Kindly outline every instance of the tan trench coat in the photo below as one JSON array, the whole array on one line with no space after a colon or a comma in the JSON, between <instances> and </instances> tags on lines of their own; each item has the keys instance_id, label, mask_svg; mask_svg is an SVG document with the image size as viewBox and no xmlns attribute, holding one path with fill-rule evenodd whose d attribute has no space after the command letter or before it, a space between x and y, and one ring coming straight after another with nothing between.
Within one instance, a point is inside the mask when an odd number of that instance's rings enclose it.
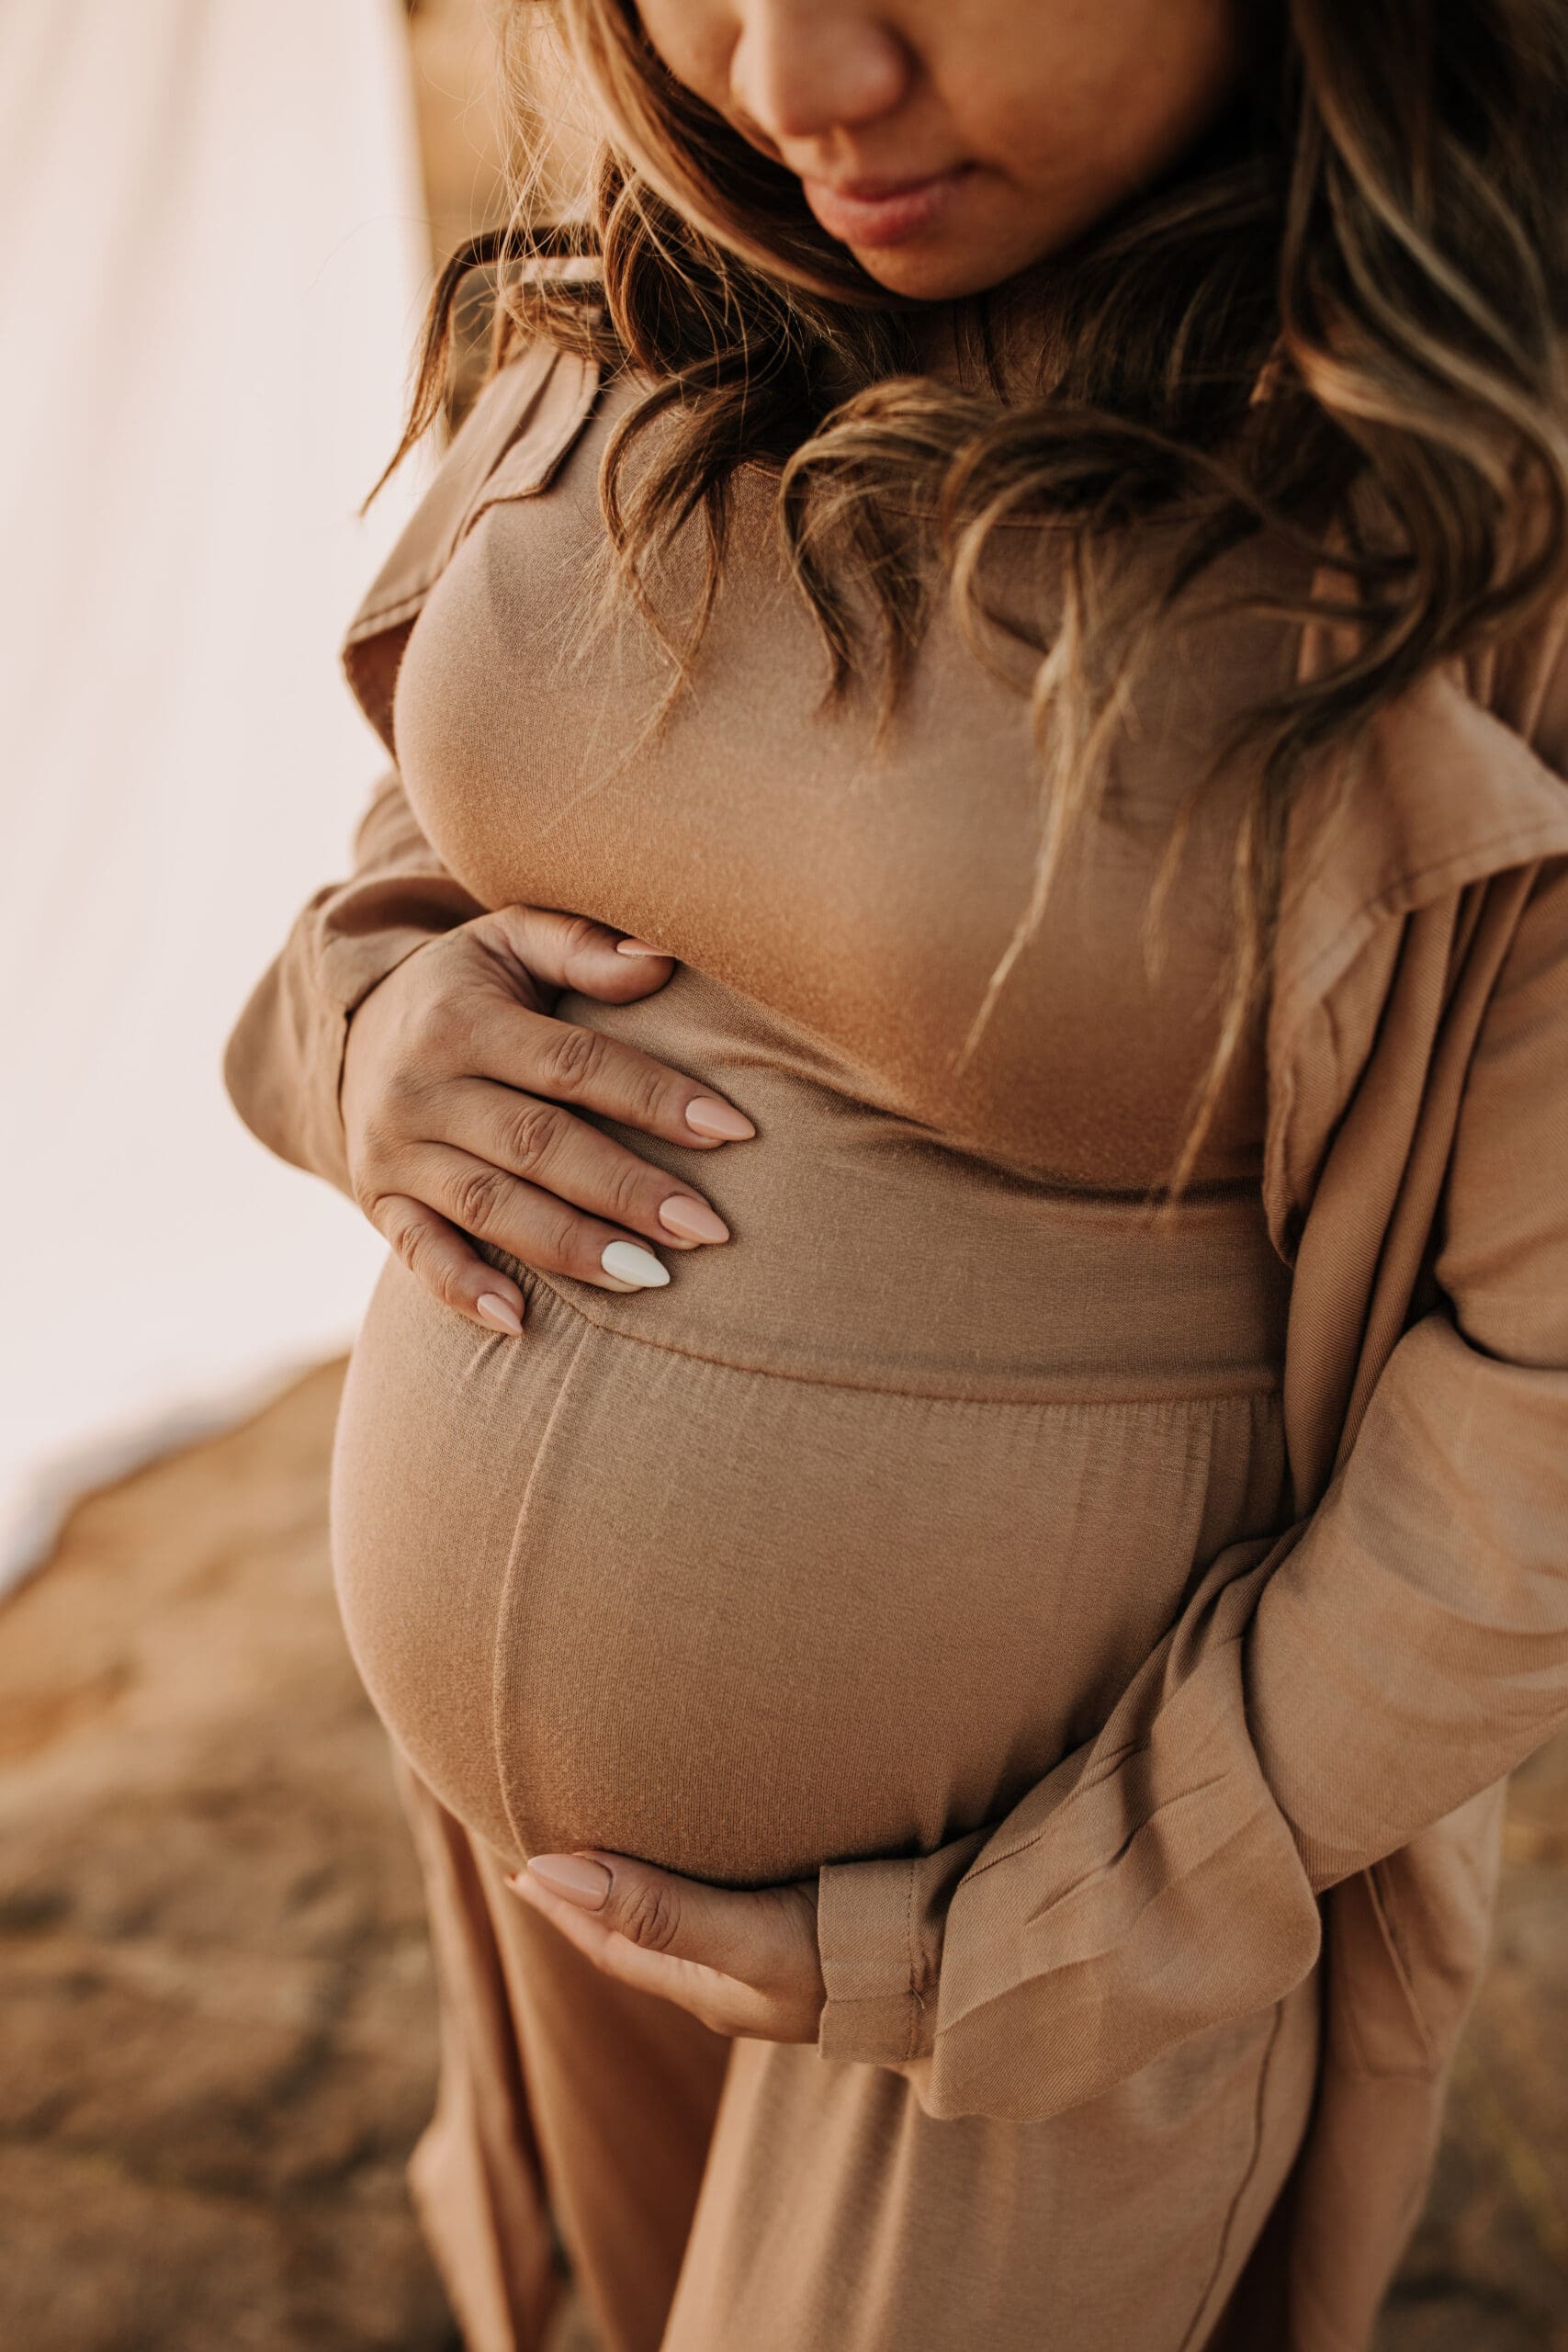
<instances>
[{"instance_id":1,"label":"tan trench coat","mask_svg":"<svg viewBox=\"0 0 1568 2352\"><path fill-rule=\"evenodd\" d=\"M1326 2022L1315 2112L1298 2161L1214 2342L1301 2352L1362 2352L1427 2184L1448 2071L1489 1942L1506 1775L1568 1719L1568 784L1562 616L1526 643L1419 686L1378 725L1367 774L1339 831L1320 837L1310 791L1296 808L1270 1009L1265 1204L1274 1245L1293 1272L1283 1394L1296 1515L1281 1533L1226 1549L1097 1737L1065 1758L1004 1820L920 1860L829 1865L820 1877L825 2053L901 2069L930 2115L1048 2116L1093 2097L1188 2033L1272 2003L1323 1960ZM280 1154L350 1190L336 1096L347 1020L368 989L426 937L476 911L391 792L378 796L361 828L355 876L313 899L235 1028L226 1077L246 1122ZM391 749L391 691L403 643L433 582L490 499L542 489L594 406L596 380L583 363L532 349L490 386L348 633L344 660L363 708ZM534 2212L513 2216L544 2247L548 2224L536 2169ZM1302 664L1325 658L1317 632L1304 634Z\"/></svg>"}]
</instances>

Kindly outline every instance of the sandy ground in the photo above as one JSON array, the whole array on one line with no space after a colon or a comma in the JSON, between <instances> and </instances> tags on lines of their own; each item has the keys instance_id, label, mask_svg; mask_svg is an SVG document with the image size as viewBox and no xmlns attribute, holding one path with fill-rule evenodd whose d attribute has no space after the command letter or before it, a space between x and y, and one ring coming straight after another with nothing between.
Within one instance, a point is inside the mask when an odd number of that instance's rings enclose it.
<instances>
[{"instance_id":1,"label":"sandy ground","mask_svg":"<svg viewBox=\"0 0 1568 2352\"><path fill-rule=\"evenodd\" d=\"M434 1991L417 1875L376 1724L342 1643L327 1568L324 1481L341 1367L310 1375L248 1426L165 1461L80 1506L51 1566L0 1613L0 2344L20 2352L434 2352L457 2341L411 2218L402 2162L430 2108L435 2052Z\"/></svg>"},{"instance_id":2,"label":"sandy ground","mask_svg":"<svg viewBox=\"0 0 1568 2352\"><path fill-rule=\"evenodd\" d=\"M246 1426L157 1464L80 1506L50 1567L0 1613L0 2344L27 2352L449 2352L457 2341L405 2199L402 2162L430 2107L435 2041L434 1994L414 1867L376 1725L345 1653L330 1586L325 1526L327 1462L340 1370L313 1373ZM1568 2352L1568 1740L1537 1758L1516 1781L1496 1960L1463 2053L1436 2193L1389 2314L1379 2352Z\"/></svg>"}]
</instances>

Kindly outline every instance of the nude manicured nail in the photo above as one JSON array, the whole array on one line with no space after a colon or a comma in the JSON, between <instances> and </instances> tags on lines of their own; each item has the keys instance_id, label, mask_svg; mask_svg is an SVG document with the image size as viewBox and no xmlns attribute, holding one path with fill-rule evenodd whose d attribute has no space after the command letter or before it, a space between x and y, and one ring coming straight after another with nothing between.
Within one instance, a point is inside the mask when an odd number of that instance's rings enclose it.
<instances>
[{"instance_id":1,"label":"nude manicured nail","mask_svg":"<svg viewBox=\"0 0 1568 2352\"><path fill-rule=\"evenodd\" d=\"M627 956L666 956L666 952L650 944L632 936L615 942L615 952Z\"/></svg>"},{"instance_id":2,"label":"nude manicured nail","mask_svg":"<svg viewBox=\"0 0 1568 2352\"><path fill-rule=\"evenodd\" d=\"M586 1859L569 1855L531 1858L526 1868L549 1888L584 1907L601 1907L611 1888L611 1872L604 1865Z\"/></svg>"},{"instance_id":3,"label":"nude manicured nail","mask_svg":"<svg viewBox=\"0 0 1568 2352\"><path fill-rule=\"evenodd\" d=\"M658 1212L660 1222L675 1236L700 1242L720 1242L729 1238L729 1229L711 1207L691 1196L676 1195L664 1200Z\"/></svg>"},{"instance_id":4,"label":"nude manicured nail","mask_svg":"<svg viewBox=\"0 0 1568 2352\"><path fill-rule=\"evenodd\" d=\"M756 1132L753 1123L732 1106L715 1098L701 1097L689 1103L685 1115L686 1124L697 1133L731 1139L742 1139L754 1136Z\"/></svg>"},{"instance_id":5,"label":"nude manicured nail","mask_svg":"<svg viewBox=\"0 0 1568 2352\"><path fill-rule=\"evenodd\" d=\"M498 1329L514 1335L521 1334L524 1326L515 1309L503 1298L495 1295L483 1295L476 1302L476 1312L487 1322Z\"/></svg>"},{"instance_id":6,"label":"nude manicured nail","mask_svg":"<svg viewBox=\"0 0 1568 2352\"><path fill-rule=\"evenodd\" d=\"M601 1265L607 1273L634 1287L662 1286L671 1281L669 1270L649 1251L627 1241L616 1240L606 1246L601 1255Z\"/></svg>"}]
</instances>

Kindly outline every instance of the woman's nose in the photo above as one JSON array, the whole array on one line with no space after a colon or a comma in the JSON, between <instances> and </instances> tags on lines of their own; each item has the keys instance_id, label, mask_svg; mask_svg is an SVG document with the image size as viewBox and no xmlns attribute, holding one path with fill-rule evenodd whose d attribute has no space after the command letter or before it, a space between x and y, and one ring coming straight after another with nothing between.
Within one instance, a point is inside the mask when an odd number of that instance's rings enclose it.
<instances>
[{"instance_id":1,"label":"woman's nose","mask_svg":"<svg viewBox=\"0 0 1568 2352\"><path fill-rule=\"evenodd\" d=\"M735 101L767 137L781 145L868 123L896 109L906 93L911 62L900 40L874 10L841 0L750 0L731 58L730 83Z\"/></svg>"}]
</instances>

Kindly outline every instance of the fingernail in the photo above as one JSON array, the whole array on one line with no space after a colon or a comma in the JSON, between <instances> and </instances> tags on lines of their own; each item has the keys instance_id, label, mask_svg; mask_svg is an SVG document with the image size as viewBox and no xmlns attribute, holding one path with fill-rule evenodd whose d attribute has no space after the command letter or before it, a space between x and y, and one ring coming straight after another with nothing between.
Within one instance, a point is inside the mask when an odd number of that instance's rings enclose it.
<instances>
[{"instance_id":1,"label":"fingernail","mask_svg":"<svg viewBox=\"0 0 1568 2352\"><path fill-rule=\"evenodd\" d=\"M691 1196L676 1195L664 1200L658 1212L660 1221L669 1231L682 1238L702 1242L719 1242L729 1238L729 1229L712 1208Z\"/></svg>"},{"instance_id":2,"label":"fingernail","mask_svg":"<svg viewBox=\"0 0 1568 2352\"><path fill-rule=\"evenodd\" d=\"M742 1139L755 1136L756 1130L751 1121L731 1105L714 1098L700 1097L689 1103L685 1115L686 1124L697 1133L732 1139Z\"/></svg>"},{"instance_id":3,"label":"fingernail","mask_svg":"<svg viewBox=\"0 0 1568 2352\"><path fill-rule=\"evenodd\" d=\"M635 1287L663 1286L671 1279L668 1269L651 1252L627 1241L616 1240L606 1246L599 1261L605 1272Z\"/></svg>"},{"instance_id":4,"label":"fingernail","mask_svg":"<svg viewBox=\"0 0 1568 2352\"><path fill-rule=\"evenodd\" d=\"M521 1318L508 1301L497 1295L483 1295L476 1302L476 1312L487 1322L498 1329L514 1335L521 1334L524 1328Z\"/></svg>"},{"instance_id":5,"label":"fingernail","mask_svg":"<svg viewBox=\"0 0 1568 2352\"><path fill-rule=\"evenodd\" d=\"M617 940L615 952L627 956L650 956L662 957L667 953L648 943L633 936Z\"/></svg>"},{"instance_id":6,"label":"fingernail","mask_svg":"<svg viewBox=\"0 0 1568 2352\"><path fill-rule=\"evenodd\" d=\"M611 1873L604 1865L574 1855L554 1855L530 1859L526 1867L554 1891L581 1907L601 1908L611 1888Z\"/></svg>"}]
</instances>

